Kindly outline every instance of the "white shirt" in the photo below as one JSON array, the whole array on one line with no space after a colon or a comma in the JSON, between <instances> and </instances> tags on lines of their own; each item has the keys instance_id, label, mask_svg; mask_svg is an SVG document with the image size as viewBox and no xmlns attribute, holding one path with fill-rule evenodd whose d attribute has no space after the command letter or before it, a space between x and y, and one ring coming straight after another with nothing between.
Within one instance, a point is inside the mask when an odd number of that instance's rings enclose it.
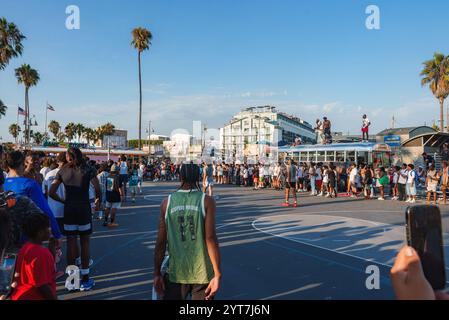
<instances>
[{"instance_id":1,"label":"white shirt","mask_svg":"<svg viewBox=\"0 0 449 320\"><path fill-rule=\"evenodd\" d=\"M414 184L415 182L415 178L416 174L415 174L414 170L409 170L407 176L408 176L407 181L408 184Z\"/></svg>"},{"instance_id":2,"label":"white shirt","mask_svg":"<svg viewBox=\"0 0 449 320\"><path fill-rule=\"evenodd\" d=\"M407 182L407 178L405 178L401 175L407 175L408 177L408 171L406 169L402 169L401 171L400 169L400 174L398 179L398 183L401 184L406 184Z\"/></svg>"},{"instance_id":3,"label":"white shirt","mask_svg":"<svg viewBox=\"0 0 449 320\"><path fill-rule=\"evenodd\" d=\"M356 182L356 178L358 174L358 172L357 168L353 168L350 173L350 182L351 182L355 183Z\"/></svg>"},{"instance_id":4,"label":"white shirt","mask_svg":"<svg viewBox=\"0 0 449 320\"><path fill-rule=\"evenodd\" d=\"M56 219L57 218L63 218L64 216L64 204L56 201L49 197L48 198L48 204L53 213ZM51 171L46 174L43 184L47 187L47 190L50 190L50 188L55 179L57 174L59 170L59 168L56 169ZM58 188L56 194L63 200L65 200L65 188L63 184L61 184Z\"/></svg>"},{"instance_id":5,"label":"white shirt","mask_svg":"<svg viewBox=\"0 0 449 320\"><path fill-rule=\"evenodd\" d=\"M318 167L316 170L316 180L318 181L322 180L321 171L320 167L319 169Z\"/></svg>"},{"instance_id":6,"label":"white shirt","mask_svg":"<svg viewBox=\"0 0 449 320\"><path fill-rule=\"evenodd\" d=\"M143 171L140 167L137 171L138 175L139 178L143 178Z\"/></svg>"},{"instance_id":7,"label":"white shirt","mask_svg":"<svg viewBox=\"0 0 449 320\"><path fill-rule=\"evenodd\" d=\"M363 119L362 123L364 128L369 126L370 122L368 118L364 118L366 119Z\"/></svg>"},{"instance_id":8,"label":"white shirt","mask_svg":"<svg viewBox=\"0 0 449 320\"><path fill-rule=\"evenodd\" d=\"M50 168L46 167L44 167L40 170L40 174L45 178L47 174L51 171Z\"/></svg>"},{"instance_id":9,"label":"white shirt","mask_svg":"<svg viewBox=\"0 0 449 320\"><path fill-rule=\"evenodd\" d=\"M393 184L399 183L398 182L399 178L399 174L396 172L394 172L393 177Z\"/></svg>"}]
</instances>

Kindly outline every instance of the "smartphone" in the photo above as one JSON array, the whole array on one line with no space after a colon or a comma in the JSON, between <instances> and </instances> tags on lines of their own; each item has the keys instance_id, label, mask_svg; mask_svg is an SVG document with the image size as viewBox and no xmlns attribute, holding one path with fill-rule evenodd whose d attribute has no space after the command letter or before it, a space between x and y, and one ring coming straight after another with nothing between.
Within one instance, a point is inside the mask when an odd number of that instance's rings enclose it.
<instances>
[{"instance_id":1,"label":"smartphone","mask_svg":"<svg viewBox=\"0 0 449 320\"><path fill-rule=\"evenodd\" d=\"M5 256L1 265L0 266L0 296L6 295L7 296L11 293L11 289L12 289L11 285L14 279L15 268L17 257L18 256L14 254L10 254Z\"/></svg>"},{"instance_id":2,"label":"smartphone","mask_svg":"<svg viewBox=\"0 0 449 320\"><path fill-rule=\"evenodd\" d=\"M441 214L439 208L435 206L423 205L406 208L406 225L407 243L416 250L420 258L425 277L429 282L434 290L443 290L446 286L446 276L443 243L442 225Z\"/></svg>"}]
</instances>

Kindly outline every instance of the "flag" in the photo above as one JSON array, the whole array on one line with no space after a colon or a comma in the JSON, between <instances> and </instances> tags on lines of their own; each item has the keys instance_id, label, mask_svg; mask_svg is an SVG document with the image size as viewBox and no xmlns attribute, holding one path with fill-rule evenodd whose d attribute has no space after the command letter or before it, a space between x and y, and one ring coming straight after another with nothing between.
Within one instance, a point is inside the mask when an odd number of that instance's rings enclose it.
<instances>
[{"instance_id":1,"label":"flag","mask_svg":"<svg viewBox=\"0 0 449 320\"><path fill-rule=\"evenodd\" d=\"M18 108L18 115L26 116L26 114L25 110L19 107Z\"/></svg>"},{"instance_id":2,"label":"flag","mask_svg":"<svg viewBox=\"0 0 449 320\"><path fill-rule=\"evenodd\" d=\"M54 107L48 104L47 105L47 109L51 111L55 111Z\"/></svg>"}]
</instances>

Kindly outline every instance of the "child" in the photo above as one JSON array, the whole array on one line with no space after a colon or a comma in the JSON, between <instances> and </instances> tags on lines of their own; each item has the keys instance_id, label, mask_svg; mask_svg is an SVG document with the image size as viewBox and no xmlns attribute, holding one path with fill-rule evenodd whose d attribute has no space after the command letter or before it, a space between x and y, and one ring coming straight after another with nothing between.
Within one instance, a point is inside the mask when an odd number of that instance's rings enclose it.
<instances>
[{"instance_id":1,"label":"child","mask_svg":"<svg viewBox=\"0 0 449 320\"><path fill-rule=\"evenodd\" d=\"M398 200L399 198L398 188L399 174L400 168L399 166L395 166L393 169L393 175L392 188L393 192L392 193L393 197L392 200Z\"/></svg>"},{"instance_id":2,"label":"child","mask_svg":"<svg viewBox=\"0 0 449 320\"><path fill-rule=\"evenodd\" d=\"M46 215L40 214L33 214L26 218L23 225L23 232L29 239L20 250L16 265L16 272L20 275L16 280L18 285L13 291L11 298L13 300L57 300L56 291L55 268L55 261L53 256L48 249L42 246L43 242L49 240L51 232L49 219Z\"/></svg>"},{"instance_id":3,"label":"child","mask_svg":"<svg viewBox=\"0 0 449 320\"><path fill-rule=\"evenodd\" d=\"M132 202L135 203L138 185L139 183L139 177L138 168L136 164L133 169L132 174L130 178L129 184L129 188L131 193L132 198Z\"/></svg>"},{"instance_id":4,"label":"child","mask_svg":"<svg viewBox=\"0 0 449 320\"><path fill-rule=\"evenodd\" d=\"M119 177L119 172L117 166L113 165L111 168L109 177L107 178L106 197L106 204L105 217L104 221L103 226L111 228L115 228L119 226L115 221L117 211L121 206L121 199L123 195L122 181ZM109 216L111 216L111 219L109 223Z\"/></svg>"}]
</instances>

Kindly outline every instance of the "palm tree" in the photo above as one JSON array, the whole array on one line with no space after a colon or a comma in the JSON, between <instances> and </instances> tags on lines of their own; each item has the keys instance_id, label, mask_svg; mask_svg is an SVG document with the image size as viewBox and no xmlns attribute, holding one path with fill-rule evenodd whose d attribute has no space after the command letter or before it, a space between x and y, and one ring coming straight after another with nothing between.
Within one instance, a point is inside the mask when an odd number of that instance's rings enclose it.
<instances>
[{"instance_id":1,"label":"palm tree","mask_svg":"<svg viewBox=\"0 0 449 320\"><path fill-rule=\"evenodd\" d=\"M56 140L61 143L65 141L66 136L64 132L59 132L56 137Z\"/></svg>"},{"instance_id":2,"label":"palm tree","mask_svg":"<svg viewBox=\"0 0 449 320\"><path fill-rule=\"evenodd\" d=\"M443 132L444 128L444 103L445 99L449 96L449 56L446 56L440 53L435 53L433 59L424 62L424 68L420 75L423 77L421 81L422 86L428 85L434 96L439 100L440 104L440 131Z\"/></svg>"},{"instance_id":3,"label":"palm tree","mask_svg":"<svg viewBox=\"0 0 449 320\"><path fill-rule=\"evenodd\" d=\"M78 142L80 142L82 136L83 136L85 128L81 123L77 123L75 127L75 131L78 137Z\"/></svg>"},{"instance_id":4,"label":"palm tree","mask_svg":"<svg viewBox=\"0 0 449 320\"><path fill-rule=\"evenodd\" d=\"M87 141L88 145L90 145L90 142L96 142L95 139L96 141L97 134L95 130L91 128L85 128L84 133L84 137Z\"/></svg>"},{"instance_id":5,"label":"palm tree","mask_svg":"<svg viewBox=\"0 0 449 320\"><path fill-rule=\"evenodd\" d=\"M9 132L11 135L15 140L15 141L17 145L17 139L20 133L21 129L19 125L17 124L11 124L9 127Z\"/></svg>"},{"instance_id":6,"label":"palm tree","mask_svg":"<svg viewBox=\"0 0 449 320\"><path fill-rule=\"evenodd\" d=\"M37 70L33 69L28 64L24 64L15 70L15 74L19 84L22 83L25 87L25 102L26 122L26 126L25 130L29 133L28 134L24 141L28 144L30 141L30 129L29 131L30 124L29 115L30 117L29 102L29 97L28 93L31 86L36 86L40 79L39 74Z\"/></svg>"},{"instance_id":7,"label":"palm tree","mask_svg":"<svg viewBox=\"0 0 449 320\"><path fill-rule=\"evenodd\" d=\"M53 134L55 139L57 139L57 137L61 129L59 122L52 120L48 125L48 127L49 131Z\"/></svg>"},{"instance_id":8,"label":"palm tree","mask_svg":"<svg viewBox=\"0 0 449 320\"><path fill-rule=\"evenodd\" d=\"M1 117L6 115L7 106L0 100L0 119Z\"/></svg>"},{"instance_id":9,"label":"palm tree","mask_svg":"<svg viewBox=\"0 0 449 320\"><path fill-rule=\"evenodd\" d=\"M64 130L65 135L68 140L68 142L72 141L74 139L76 132L76 125L73 123L68 123Z\"/></svg>"},{"instance_id":10,"label":"palm tree","mask_svg":"<svg viewBox=\"0 0 449 320\"><path fill-rule=\"evenodd\" d=\"M38 145L40 145L42 142L44 138L44 135L43 134L39 132L36 132L32 134L32 136L34 140L34 142Z\"/></svg>"},{"instance_id":11,"label":"palm tree","mask_svg":"<svg viewBox=\"0 0 449 320\"><path fill-rule=\"evenodd\" d=\"M14 23L9 23L5 18L1 18L0 21L0 70L4 70L11 59L20 55L22 55L23 47L22 42L26 37L22 34Z\"/></svg>"},{"instance_id":12,"label":"palm tree","mask_svg":"<svg viewBox=\"0 0 449 320\"><path fill-rule=\"evenodd\" d=\"M148 50L151 45L152 33L148 30L144 28L135 28L132 32L133 42L132 40L131 44L134 48L138 50L138 56L139 78L139 124L138 133L139 139L138 143L139 149L140 151L142 146L141 143L141 138L142 116L142 94L141 61L141 55L143 51Z\"/></svg>"}]
</instances>

